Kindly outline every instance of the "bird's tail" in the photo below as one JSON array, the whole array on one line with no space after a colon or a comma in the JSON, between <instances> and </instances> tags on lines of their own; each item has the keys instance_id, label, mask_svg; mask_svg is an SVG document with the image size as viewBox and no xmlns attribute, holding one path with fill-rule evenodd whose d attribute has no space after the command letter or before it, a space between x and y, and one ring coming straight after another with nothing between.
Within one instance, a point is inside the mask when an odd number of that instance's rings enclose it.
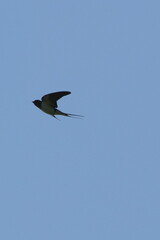
<instances>
[{"instance_id":1,"label":"bird's tail","mask_svg":"<svg viewBox=\"0 0 160 240\"><path fill-rule=\"evenodd\" d=\"M61 115L69 117L78 118L79 118L79 119L83 117L82 115L73 114L61 112L60 110L56 109L55 115Z\"/></svg>"}]
</instances>

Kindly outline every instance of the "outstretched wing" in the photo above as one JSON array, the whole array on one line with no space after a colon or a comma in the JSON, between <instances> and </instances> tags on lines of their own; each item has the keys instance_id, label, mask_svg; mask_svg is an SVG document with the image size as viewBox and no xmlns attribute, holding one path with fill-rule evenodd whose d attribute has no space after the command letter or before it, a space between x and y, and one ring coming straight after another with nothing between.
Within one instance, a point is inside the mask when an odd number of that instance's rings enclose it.
<instances>
[{"instance_id":1,"label":"outstretched wing","mask_svg":"<svg viewBox=\"0 0 160 240\"><path fill-rule=\"evenodd\" d=\"M58 107L57 102L58 100L64 96L71 94L71 92L67 91L61 91L59 92L51 93L43 96L41 99L42 101L51 106L55 108L56 108Z\"/></svg>"}]
</instances>

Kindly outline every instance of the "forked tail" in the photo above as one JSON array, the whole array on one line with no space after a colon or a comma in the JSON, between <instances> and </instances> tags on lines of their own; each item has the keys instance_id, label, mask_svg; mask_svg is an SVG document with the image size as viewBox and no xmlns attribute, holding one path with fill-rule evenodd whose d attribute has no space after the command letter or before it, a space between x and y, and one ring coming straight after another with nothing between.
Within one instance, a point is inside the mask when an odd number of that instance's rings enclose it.
<instances>
[{"instance_id":1,"label":"forked tail","mask_svg":"<svg viewBox=\"0 0 160 240\"><path fill-rule=\"evenodd\" d=\"M67 115L64 115L69 117L81 119L85 116L73 114L65 113Z\"/></svg>"},{"instance_id":2,"label":"forked tail","mask_svg":"<svg viewBox=\"0 0 160 240\"><path fill-rule=\"evenodd\" d=\"M74 118L82 119L84 116L75 114L66 113L59 111L61 110L56 109L55 115L60 115Z\"/></svg>"}]
</instances>

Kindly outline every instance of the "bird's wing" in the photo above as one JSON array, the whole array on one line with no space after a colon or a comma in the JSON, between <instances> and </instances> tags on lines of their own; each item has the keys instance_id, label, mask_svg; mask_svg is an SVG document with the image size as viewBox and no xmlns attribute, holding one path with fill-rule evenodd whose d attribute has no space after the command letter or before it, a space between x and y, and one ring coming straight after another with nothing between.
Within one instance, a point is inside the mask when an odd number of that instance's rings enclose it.
<instances>
[{"instance_id":1,"label":"bird's wing","mask_svg":"<svg viewBox=\"0 0 160 240\"><path fill-rule=\"evenodd\" d=\"M71 94L71 92L67 91L61 91L59 92L52 93L45 95L41 98L42 102L44 102L49 105L55 108L59 107L57 105L57 101L64 96Z\"/></svg>"}]
</instances>

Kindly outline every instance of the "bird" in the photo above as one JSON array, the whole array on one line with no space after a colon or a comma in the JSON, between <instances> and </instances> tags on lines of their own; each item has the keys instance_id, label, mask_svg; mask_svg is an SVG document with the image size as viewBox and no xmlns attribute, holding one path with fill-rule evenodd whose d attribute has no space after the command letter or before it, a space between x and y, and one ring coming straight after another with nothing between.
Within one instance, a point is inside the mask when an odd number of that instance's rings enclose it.
<instances>
[{"instance_id":1,"label":"bird","mask_svg":"<svg viewBox=\"0 0 160 240\"><path fill-rule=\"evenodd\" d=\"M58 105L57 106L57 101L61 98L67 95L71 94L71 92L69 91L60 91L58 92L50 93L43 96L42 96L41 100L36 100L32 101L33 104L41 110L47 114L48 114L59 120L55 115L60 115L68 117L73 117L78 118L83 117L82 115L78 115L74 114L65 113L57 109Z\"/></svg>"}]
</instances>

